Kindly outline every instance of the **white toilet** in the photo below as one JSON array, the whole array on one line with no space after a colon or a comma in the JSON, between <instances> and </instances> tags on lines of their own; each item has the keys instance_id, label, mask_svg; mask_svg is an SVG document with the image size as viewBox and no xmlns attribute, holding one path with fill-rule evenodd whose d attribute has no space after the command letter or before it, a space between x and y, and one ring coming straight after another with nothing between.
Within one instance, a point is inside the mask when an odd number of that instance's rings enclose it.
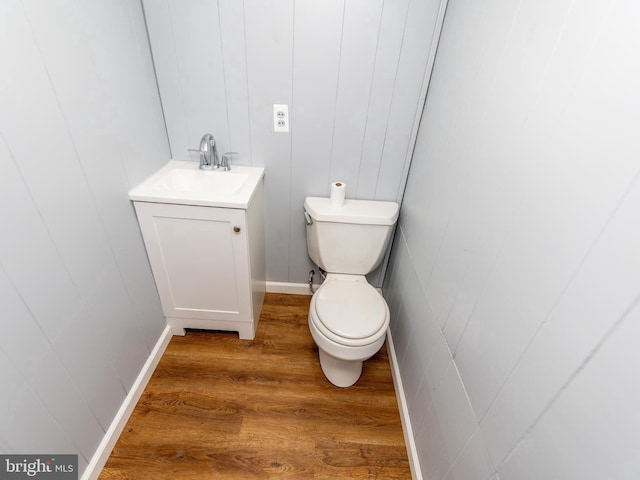
<instances>
[{"instance_id":1,"label":"white toilet","mask_svg":"<svg viewBox=\"0 0 640 480\"><path fill-rule=\"evenodd\" d=\"M362 363L374 355L383 345L389 322L389 311L385 300L376 289L367 282L365 276L378 266L384 255L398 216L398 204L394 202L347 200L342 207L331 206L329 198L307 197L303 203L307 220L306 234L309 257L321 268L327 272L326 279L312 297L308 320L311 333L318 348L322 370L329 381L339 387L349 387L359 379L362 371Z\"/></svg>"}]
</instances>

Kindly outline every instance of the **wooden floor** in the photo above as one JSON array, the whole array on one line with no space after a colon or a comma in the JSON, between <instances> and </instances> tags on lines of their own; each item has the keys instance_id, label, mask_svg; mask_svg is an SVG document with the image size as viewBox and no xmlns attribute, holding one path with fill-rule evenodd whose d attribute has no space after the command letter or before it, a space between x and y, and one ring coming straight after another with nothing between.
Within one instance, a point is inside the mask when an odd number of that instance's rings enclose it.
<instances>
[{"instance_id":1,"label":"wooden floor","mask_svg":"<svg viewBox=\"0 0 640 480\"><path fill-rule=\"evenodd\" d=\"M333 386L324 377L320 368L317 350L306 323L310 296L267 294L255 341L240 340L232 333L189 331L185 337L173 337L101 474L100 479L288 479L411 479L386 348L364 364L362 377L353 387L342 389Z\"/></svg>"}]
</instances>

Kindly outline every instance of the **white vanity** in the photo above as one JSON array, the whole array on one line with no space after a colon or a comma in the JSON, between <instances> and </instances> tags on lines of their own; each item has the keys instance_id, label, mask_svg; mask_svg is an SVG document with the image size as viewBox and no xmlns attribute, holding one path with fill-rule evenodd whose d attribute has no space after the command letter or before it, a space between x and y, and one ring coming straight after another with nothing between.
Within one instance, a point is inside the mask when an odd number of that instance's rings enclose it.
<instances>
[{"instance_id":1,"label":"white vanity","mask_svg":"<svg viewBox=\"0 0 640 480\"><path fill-rule=\"evenodd\" d=\"M167 165L128 193L133 201L167 322L175 335L184 335L186 328L237 331L241 339L254 339L265 290L265 267L263 189L264 168L235 166L229 171L200 171L197 163L170 161Z\"/></svg>"}]
</instances>

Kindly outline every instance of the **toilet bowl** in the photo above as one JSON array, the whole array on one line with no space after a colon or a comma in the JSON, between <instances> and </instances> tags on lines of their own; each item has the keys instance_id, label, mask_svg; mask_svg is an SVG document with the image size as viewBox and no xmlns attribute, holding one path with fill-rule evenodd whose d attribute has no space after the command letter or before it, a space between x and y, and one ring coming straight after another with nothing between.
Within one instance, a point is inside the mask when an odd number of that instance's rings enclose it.
<instances>
[{"instance_id":1,"label":"toilet bowl","mask_svg":"<svg viewBox=\"0 0 640 480\"><path fill-rule=\"evenodd\" d=\"M360 378L364 361L372 357L381 347L384 342L389 323L389 309L384 299L375 288L368 284L364 276L351 275L329 274L324 282L312 297L308 319L310 331L318 348L321 367L326 378L333 384L339 387L350 387Z\"/></svg>"},{"instance_id":2,"label":"toilet bowl","mask_svg":"<svg viewBox=\"0 0 640 480\"><path fill-rule=\"evenodd\" d=\"M382 295L368 283L365 276L377 267L384 256L398 216L398 205L394 202L348 200L341 206L332 205L329 198L307 197L304 203L308 252L311 259L327 273L326 279L312 297L308 319L310 331L319 350L320 366L329 381L339 387L349 387L359 379L364 361L373 356L382 346L389 323L389 309Z\"/></svg>"}]
</instances>

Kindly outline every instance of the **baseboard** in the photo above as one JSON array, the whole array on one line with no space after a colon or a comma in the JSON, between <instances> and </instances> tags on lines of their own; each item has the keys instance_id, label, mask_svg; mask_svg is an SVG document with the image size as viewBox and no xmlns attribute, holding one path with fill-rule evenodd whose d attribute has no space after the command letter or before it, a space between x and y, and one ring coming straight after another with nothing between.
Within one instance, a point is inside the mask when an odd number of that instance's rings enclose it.
<instances>
[{"instance_id":1,"label":"baseboard","mask_svg":"<svg viewBox=\"0 0 640 480\"><path fill-rule=\"evenodd\" d=\"M390 362L393 381L404 435L411 472L413 480L422 480L422 475L419 463L418 456L410 420L408 408L404 391L398 363L390 329L387 332L387 350Z\"/></svg>"},{"instance_id":2,"label":"baseboard","mask_svg":"<svg viewBox=\"0 0 640 480\"><path fill-rule=\"evenodd\" d=\"M266 285L266 292L269 293L296 294L308 295L312 295L308 284L304 283L271 282L267 280ZM314 291L318 289L321 286L318 284L313 284ZM380 292L378 293L382 293L381 288L375 287Z\"/></svg>"},{"instance_id":3,"label":"baseboard","mask_svg":"<svg viewBox=\"0 0 640 480\"><path fill-rule=\"evenodd\" d=\"M278 282L266 281L266 292L271 293L295 294L310 295L312 294L309 287L308 283L296 283ZM314 289L318 287L320 285L314 285Z\"/></svg>"},{"instance_id":4,"label":"baseboard","mask_svg":"<svg viewBox=\"0 0 640 480\"><path fill-rule=\"evenodd\" d=\"M120 408L80 480L96 480L99 476L131 414L165 350L172 336L171 329L167 326L160 337L153 349Z\"/></svg>"}]
</instances>

